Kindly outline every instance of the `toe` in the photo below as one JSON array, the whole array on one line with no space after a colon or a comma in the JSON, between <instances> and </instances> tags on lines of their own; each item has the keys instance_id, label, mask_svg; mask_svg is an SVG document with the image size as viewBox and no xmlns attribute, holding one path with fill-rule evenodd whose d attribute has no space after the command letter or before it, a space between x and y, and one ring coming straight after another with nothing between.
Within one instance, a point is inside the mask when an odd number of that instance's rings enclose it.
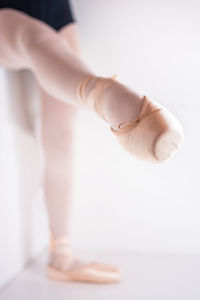
<instances>
[{"instance_id":1,"label":"toe","mask_svg":"<svg viewBox=\"0 0 200 300\"><path fill-rule=\"evenodd\" d=\"M172 157L177 151L183 142L184 138L182 133L177 131L169 130L160 135L160 136L157 140L155 146L155 156L158 160L158 161L162 162Z\"/></svg>"}]
</instances>

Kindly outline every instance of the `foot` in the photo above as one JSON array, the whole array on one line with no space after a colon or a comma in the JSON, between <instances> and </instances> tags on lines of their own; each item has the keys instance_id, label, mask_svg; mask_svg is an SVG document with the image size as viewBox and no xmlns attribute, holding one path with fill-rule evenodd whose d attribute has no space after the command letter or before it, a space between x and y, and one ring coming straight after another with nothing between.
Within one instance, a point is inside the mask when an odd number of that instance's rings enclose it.
<instances>
[{"instance_id":1,"label":"foot","mask_svg":"<svg viewBox=\"0 0 200 300\"><path fill-rule=\"evenodd\" d=\"M143 105L143 97L131 90L126 86L117 81L117 76L114 76L110 78L96 77L89 77L89 81L86 81L86 85L82 87L83 89L81 97L82 103L86 106L91 109L95 109L98 114L99 115L110 124L113 129L117 129L119 124L124 121L131 121L139 116Z\"/></svg>"},{"instance_id":2,"label":"foot","mask_svg":"<svg viewBox=\"0 0 200 300\"><path fill-rule=\"evenodd\" d=\"M133 91L129 88L118 81L114 78L107 78L91 76L81 82L78 88L78 94L80 102L90 109L95 110L100 117L110 124L112 133L116 135L120 144L131 154L142 160L152 162L162 162L172 157L183 142L183 133L181 125L175 117L166 109L154 101L150 101L146 96L141 96Z\"/></svg>"},{"instance_id":3,"label":"foot","mask_svg":"<svg viewBox=\"0 0 200 300\"><path fill-rule=\"evenodd\" d=\"M113 266L96 262L95 261L88 263L77 258L73 255L66 239L55 239L51 244L49 261L47 271L48 276L50 279L62 281L74 281L96 283L112 283L120 281L120 272L118 268Z\"/></svg>"}]
</instances>

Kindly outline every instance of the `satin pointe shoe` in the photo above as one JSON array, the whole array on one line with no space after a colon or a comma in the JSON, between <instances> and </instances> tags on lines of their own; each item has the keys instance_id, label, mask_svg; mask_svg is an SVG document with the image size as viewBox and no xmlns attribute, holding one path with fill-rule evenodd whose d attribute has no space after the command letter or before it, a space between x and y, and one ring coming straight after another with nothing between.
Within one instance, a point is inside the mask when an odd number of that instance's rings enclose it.
<instances>
[{"instance_id":1,"label":"satin pointe shoe","mask_svg":"<svg viewBox=\"0 0 200 300\"><path fill-rule=\"evenodd\" d=\"M121 278L120 271L118 268L113 266L99 263L94 261L84 265L80 266L77 263L77 259L72 253L65 238L60 238L58 239L51 239L50 247L49 250L51 255L55 254L61 256L63 260L64 267L58 267L51 263L47 267L47 275L50 279L58 281L71 281L93 283L115 283L119 282ZM67 260L67 265L65 262L64 256Z\"/></svg>"},{"instance_id":2,"label":"satin pointe shoe","mask_svg":"<svg viewBox=\"0 0 200 300\"><path fill-rule=\"evenodd\" d=\"M141 160L153 163L157 163L165 161L172 157L175 154L182 144L184 139L183 130L181 125L177 119L166 108L154 101L150 101L146 96L143 96L143 105L139 117L130 122L121 122L118 126L118 130L113 129L111 125L110 131L115 135L123 148L132 155ZM108 123L102 112L101 105L101 95L104 89L105 89L116 81L117 75L108 78L91 76L85 78L79 85L77 91L78 100L89 109L94 111ZM90 81L94 79L97 79L95 86L90 93L86 96L85 90Z\"/></svg>"}]
</instances>

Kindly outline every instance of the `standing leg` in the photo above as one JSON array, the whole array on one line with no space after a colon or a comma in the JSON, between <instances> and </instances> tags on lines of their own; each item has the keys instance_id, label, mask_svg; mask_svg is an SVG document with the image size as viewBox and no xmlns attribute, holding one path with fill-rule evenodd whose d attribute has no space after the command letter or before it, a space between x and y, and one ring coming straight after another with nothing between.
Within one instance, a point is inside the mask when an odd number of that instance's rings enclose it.
<instances>
[{"instance_id":1,"label":"standing leg","mask_svg":"<svg viewBox=\"0 0 200 300\"><path fill-rule=\"evenodd\" d=\"M42 109L42 129L43 141L46 165L44 177L44 188L50 228L51 233L50 242L49 264L48 273L52 279L59 279L55 274L55 269L60 271L60 275L64 271L77 271L75 278L80 280L110 282L117 281L119 277L119 270L115 267L103 264L94 263L88 268L94 273L91 278L82 274L81 268L89 265L88 263L76 258L72 256L70 245L70 228L71 204L73 193L73 139L74 123L76 119L77 108L69 104L61 102L49 95L42 89L40 89ZM70 24L63 28L59 33L66 41L75 55L79 56L80 52L76 29L76 24Z\"/></svg>"},{"instance_id":2,"label":"standing leg","mask_svg":"<svg viewBox=\"0 0 200 300\"><path fill-rule=\"evenodd\" d=\"M45 157L45 165L44 184L45 194L51 232L55 237L68 236L69 232L70 204L73 186L73 152L74 125L76 117L76 112L77 108L69 104L61 102L48 94L42 89L40 89L42 120L42 126L43 146Z\"/></svg>"},{"instance_id":3,"label":"standing leg","mask_svg":"<svg viewBox=\"0 0 200 300\"><path fill-rule=\"evenodd\" d=\"M70 229L70 206L73 190L73 175L74 129L77 111L76 107L67 103L62 102L47 93L44 89L40 88L42 120L42 128L43 146L45 157L45 163L44 186L51 233L55 238L59 238L63 237L68 238ZM78 55L80 51L76 42L75 44L76 33L75 28L76 24L71 23L62 29L59 34L66 42L71 48L74 54ZM70 44L67 38L68 36L72 36L74 33L74 41Z\"/></svg>"}]
</instances>

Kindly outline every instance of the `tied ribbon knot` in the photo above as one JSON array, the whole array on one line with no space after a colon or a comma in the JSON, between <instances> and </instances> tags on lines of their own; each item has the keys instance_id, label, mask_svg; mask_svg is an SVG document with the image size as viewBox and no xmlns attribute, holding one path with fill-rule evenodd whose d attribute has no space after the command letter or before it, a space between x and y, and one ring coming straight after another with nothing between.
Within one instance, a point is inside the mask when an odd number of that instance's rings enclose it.
<instances>
[{"instance_id":1,"label":"tied ribbon knot","mask_svg":"<svg viewBox=\"0 0 200 300\"><path fill-rule=\"evenodd\" d=\"M161 110L160 108L156 109L155 109L152 111L148 112L148 109L147 109L150 105L152 108L152 106L149 100L145 95L143 98L143 104L141 112L138 118L132 121L128 122L122 122L118 125L118 129L120 130L116 130L111 127L110 128L113 133L118 136L121 135L123 135L131 131L145 118L152 114Z\"/></svg>"},{"instance_id":2,"label":"tied ribbon knot","mask_svg":"<svg viewBox=\"0 0 200 300\"><path fill-rule=\"evenodd\" d=\"M118 126L118 130L116 130L111 127L110 128L113 134L117 135L117 136L126 134L127 133L131 131L145 118L152 114L161 110L160 108L156 109L152 105L150 100L145 96L143 98L143 104L139 117L132 121L128 122L121 122ZM104 117L102 113L102 111L100 103L100 97L102 92L104 88L108 87L113 82L105 81L98 81L94 89L95 90L94 97L94 108L99 115L106 121L107 121ZM97 78L94 76L88 76L83 80L78 88L78 96L81 103L87 105L87 100L85 96L85 91L86 87L91 80ZM111 79L116 80L120 79L118 75L114 75L109 77Z\"/></svg>"}]
</instances>

